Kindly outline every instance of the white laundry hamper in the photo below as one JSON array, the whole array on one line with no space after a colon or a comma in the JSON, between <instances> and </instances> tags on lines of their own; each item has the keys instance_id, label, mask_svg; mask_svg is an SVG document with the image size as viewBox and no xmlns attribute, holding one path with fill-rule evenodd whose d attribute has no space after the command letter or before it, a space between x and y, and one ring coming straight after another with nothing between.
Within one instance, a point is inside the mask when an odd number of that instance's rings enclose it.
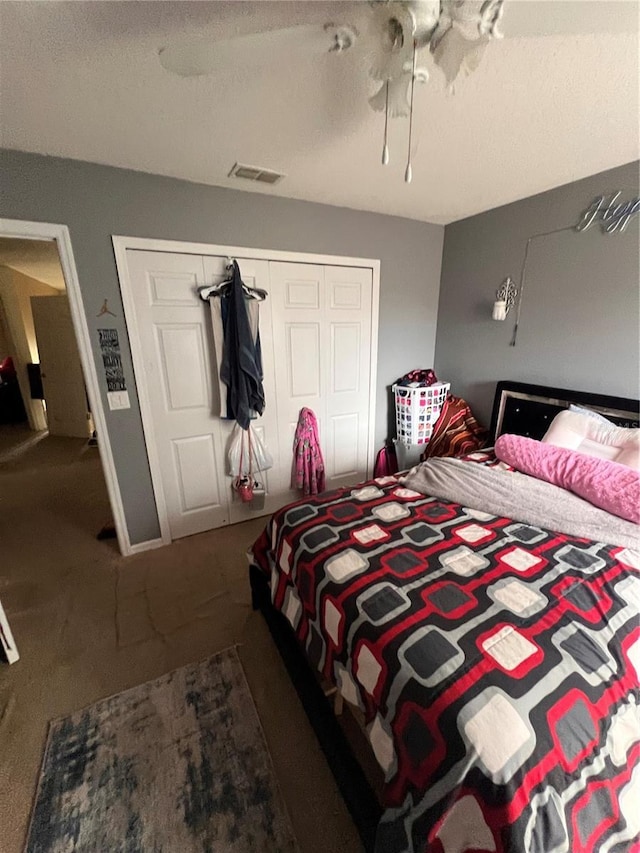
<instances>
[{"instance_id":1,"label":"white laundry hamper","mask_svg":"<svg viewBox=\"0 0 640 853\"><path fill-rule=\"evenodd\" d=\"M410 387L398 385L393 385L393 390L395 402L397 442L406 446L427 444L430 438L450 389L450 383L442 382L428 386Z\"/></svg>"}]
</instances>

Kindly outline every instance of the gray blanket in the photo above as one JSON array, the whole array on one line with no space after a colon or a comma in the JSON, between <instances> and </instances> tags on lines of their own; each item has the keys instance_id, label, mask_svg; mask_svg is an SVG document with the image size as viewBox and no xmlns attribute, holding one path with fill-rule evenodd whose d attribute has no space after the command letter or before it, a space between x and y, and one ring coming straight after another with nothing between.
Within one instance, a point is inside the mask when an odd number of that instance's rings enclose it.
<instances>
[{"instance_id":1,"label":"gray blanket","mask_svg":"<svg viewBox=\"0 0 640 853\"><path fill-rule=\"evenodd\" d=\"M469 508L508 518L535 526L598 542L640 550L640 526L614 516L557 486L520 473L485 466L456 459L442 459L434 458L415 467L400 479L404 485L423 494L458 503Z\"/></svg>"}]
</instances>

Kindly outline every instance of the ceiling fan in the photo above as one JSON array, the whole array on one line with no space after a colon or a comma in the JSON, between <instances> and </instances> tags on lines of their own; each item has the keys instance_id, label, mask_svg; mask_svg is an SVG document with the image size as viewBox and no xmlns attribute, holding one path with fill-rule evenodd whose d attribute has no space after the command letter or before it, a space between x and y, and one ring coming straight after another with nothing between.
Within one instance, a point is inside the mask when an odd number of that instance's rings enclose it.
<instances>
[{"instance_id":1,"label":"ceiling fan","mask_svg":"<svg viewBox=\"0 0 640 853\"><path fill-rule=\"evenodd\" d=\"M229 57L241 50L244 58L254 53L257 60L266 53L300 51L308 56L322 52L341 53L353 49L359 50L367 61L370 76L384 87L387 81L391 82L389 113L392 117L409 115L408 93L414 47L417 52L428 48L436 64L441 67L450 85L461 70L470 71L479 61L480 53L489 39L501 37L497 27L503 8L504 0L373 0L373 2L352 4L354 8L346 20L321 24L310 24L260 32L223 40L189 39L162 47L159 51L160 64L167 70L185 78L213 73ZM429 73L422 67L419 71L419 82L426 82ZM374 97L369 101L374 109L381 109L379 98Z\"/></svg>"},{"instance_id":2,"label":"ceiling fan","mask_svg":"<svg viewBox=\"0 0 640 853\"><path fill-rule=\"evenodd\" d=\"M273 29L221 40L193 39L175 43L159 49L159 61L166 70L183 77L209 75L228 62L234 62L241 51L244 63L254 61L259 67L273 57L299 51L305 60L323 53L342 54L348 52L360 55L375 89L368 101L372 109L385 112L382 164L389 163L388 118L409 116L409 153L404 181L412 182L411 141L415 83L425 83L429 78L429 71L423 60L427 55L442 72L448 87L452 89L457 78L472 73L479 65L489 41L502 38L501 25L506 4L506 21L513 15L514 26L509 26L507 36L599 31L608 27L601 24L614 20L614 31L633 29L635 17L628 14L631 3L520 3L502 0L371 0L367 3L340 4L342 20ZM540 14L541 4L551 14ZM531 13L531 7L538 7L538 13ZM602 7L609 7L608 16Z\"/></svg>"}]
</instances>

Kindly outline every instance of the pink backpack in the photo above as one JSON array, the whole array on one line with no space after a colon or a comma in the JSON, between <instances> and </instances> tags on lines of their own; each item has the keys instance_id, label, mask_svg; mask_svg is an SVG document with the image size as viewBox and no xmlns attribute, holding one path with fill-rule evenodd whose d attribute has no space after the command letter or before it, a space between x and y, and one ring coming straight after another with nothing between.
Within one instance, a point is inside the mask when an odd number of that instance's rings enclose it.
<instances>
[{"instance_id":1,"label":"pink backpack","mask_svg":"<svg viewBox=\"0 0 640 853\"><path fill-rule=\"evenodd\" d=\"M381 448L377 455L374 470L374 477L380 477L392 475L398 472L398 464L395 449L392 445L386 445Z\"/></svg>"}]
</instances>

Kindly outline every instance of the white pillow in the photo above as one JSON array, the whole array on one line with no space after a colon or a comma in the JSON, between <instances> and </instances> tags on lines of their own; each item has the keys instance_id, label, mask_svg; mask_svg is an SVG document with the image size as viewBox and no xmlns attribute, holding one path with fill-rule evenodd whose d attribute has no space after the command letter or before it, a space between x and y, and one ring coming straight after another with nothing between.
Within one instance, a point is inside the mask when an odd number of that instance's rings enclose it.
<instances>
[{"instance_id":1,"label":"white pillow","mask_svg":"<svg viewBox=\"0 0 640 853\"><path fill-rule=\"evenodd\" d=\"M591 409L579 406L574 404L570 404L569 410L573 412L577 412L584 415L595 419L605 423L609 425L613 425L611 421L602 414Z\"/></svg>"},{"instance_id":2,"label":"white pillow","mask_svg":"<svg viewBox=\"0 0 640 853\"><path fill-rule=\"evenodd\" d=\"M640 471L640 429L618 427L608 422L574 411L564 410L555 417L542 441L557 446L573 450L591 456L617 462Z\"/></svg>"}]
</instances>

